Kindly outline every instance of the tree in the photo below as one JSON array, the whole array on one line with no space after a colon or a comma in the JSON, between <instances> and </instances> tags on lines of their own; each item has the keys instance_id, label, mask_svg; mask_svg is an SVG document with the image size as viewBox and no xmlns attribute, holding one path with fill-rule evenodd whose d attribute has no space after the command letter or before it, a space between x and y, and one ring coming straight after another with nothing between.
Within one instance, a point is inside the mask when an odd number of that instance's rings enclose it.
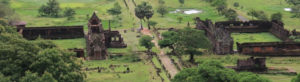
<instances>
[{"instance_id":1,"label":"tree","mask_svg":"<svg viewBox=\"0 0 300 82\"><path fill-rule=\"evenodd\" d=\"M74 9L70 8L67 7L64 12L64 16L66 16L68 20L70 20L74 18L74 16L76 13Z\"/></svg>"},{"instance_id":2,"label":"tree","mask_svg":"<svg viewBox=\"0 0 300 82\"><path fill-rule=\"evenodd\" d=\"M183 19L183 17L179 16L178 18L177 16L178 23L181 23Z\"/></svg>"},{"instance_id":3,"label":"tree","mask_svg":"<svg viewBox=\"0 0 300 82\"><path fill-rule=\"evenodd\" d=\"M116 3L115 3L113 8L107 10L107 11L109 14L118 16L119 15L123 12L121 12L121 7L117 1Z\"/></svg>"},{"instance_id":4,"label":"tree","mask_svg":"<svg viewBox=\"0 0 300 82\"><path fill-rule=\"evenodd\" d=\"M238 78L238 82L270 82L270 80L262 77L256 74L254 74L250 72L240 72L236 77Z\"/></svg>"},{"instance_id":5,"label":"tree","mask_svg":"<svg viewBox=\"0 0 300 82\"><path fill-rule=\"evenodd\" d=\"M162 5L161 5L157 8L157 12L160 14L161 14L162 17L164 17L164 15L168 13L168 11L166 7Z\"/></svg>"},{"instance_id":6,"label":"tree","mask_svg":"<svg viewBox=\"0 0 300 82\"><path fill-rule=\"evenodd\" d=\"M24 80L26 82L31 81L35 81L42 82L37 80L42 79L44 80L42 81L48 80L46 81L56 82L53 80L56 80L60 82L72 81L75 82L82 82L85 77L84 73L80 70L82 63L78 59L74 57L75 53L70 52L58 49L55 44L51 42L43 41L28 41L24 39L12 28L8 27L4 27L4 30L1 31L0 36L0 54L1 52L0 59L0 71L3 75L3 76L11 78L10 80L14 82L14 81L19 82ZM26 73L26 72L30 72L31 73ZM40 79L35 79L38 78Z\"/></svg>"},{"instance_id":7,"label":"tree","mask_svg":"<svg viewBox=\"0 0 300 82\"><path fill-rule=\"evenodd\" d=\"M234 2L234 6L233 4L234 7L239 7L239 3L238 2Z\"/></svg>"},{"instance_id":8,"label":"tree","mask_svg":"<svg viewBox=\"0 0 300 82\"><path fill-rule=\"evenodd\" d=\"M157 24L157 22L153 21L149 21L149 25L153 27L154 29Z\"/></svg>"},{"instance_id":9,"label":"tree","mask_svg":"<svg viewBox=\"0 0 300 82\"><path fill-rule=\"evenodd\" d=\"M168 32L163 32L162 35L163 39L158 41L160 42L158 43L161 48L168 48L172 49L171 53L172 51L172 54L176 54L175 49L175 45L176 47L175 43L176 43L178 39L178 35L177 32L173 31L166 31Z\"/></svg>"},{"instance_id":10,"label":"tree","mask_svg":"<svg viewBox=\"0 0 300 82\"><path fill-rule=\"evenodd\" d=\"M225 13L225 17L229 19L227 20L234 20L232 21L236 20L236 19L238 15L235 10L231 9L228 9Z\"/></svg>"},{"instance_id":11,"label":"tree","mask_svg":"<svg viewBox=\"0 0 300 82\"><path fill-rule=\"evenodd\" d=\"M10 82L10 78L9 77L5 77L1 72L0 75L0 82Z\"/></svg>"},{"instance_id":12,"label":"tree","mask_svg":"<svg viewBox=\"0 0 300 82\"><path fill-rule=\"evenodd\" d=\"M59 6L59 3L55 0L49 0L46 5L42 5L38 11L39 11L40 16L44 16L57 17L59 16L59 13L61 9Z\"/></svg>"},{"instance_id":13,"label":"tree","mask_svg":"<svg viewBox=\"0 0 300 82\"><path fill-rule=\"evenodd\" d=\"M274 20L282 21L282 14L280 12L272 14L271 19Z\"/></svg>"},{"instance_id":14,"label":"tree","mask_svg":"<svg viewBox=\"0 0 300 82\"><path fill-rule=\"evenodd\" d=\"M181 71L172 79L172 82L270 82L270 80L264 78L252 73L246 72L248 73L238 73L231 69L225 67L221 65L221 63L217 61L203 61L202 63L200 62L199 66L196 68L188 68Z\"/></svg>"},{"instance_id":15,"label":"tree","mask_svg":"<svg viewBox=\"0 0 300 82\"><path fill-rule=\"evenodd\" d=\"M181 5L182 7L184 4L184 0L179 0L179 2Z\"/></svg>"},{"instance_id":16,"label":"tree","mask_svg":"<svg viewBox=\"0 0 300 82\"><path fill-rule=\"evenodd\" d=\"M140 4L135 8L135 12L136 18L137 16L140 20L141 23L141 27L143 30L142 19L146 18L148 21L149 23L149 19L153 16L154 12L153 13L152 7L149 3L145 2L142 2L142 4ZM150 26L148 22L148 27L150 30Z\"/></svg>"},{"instance_id":17,"label":"tree","mask_svg":"<svg viewBox=\"0 0 300 82\"><path fill-rule=\"evenodd\" d=\"M251 10L251 12L250 10L247 14L253 17L255 17L260 20L268 20L268 16L264 13L264 11Z\"/></svg>"},{"instance_id":18,"label":"tree","mask_svg":"<svg viewBox=\"0 0 300 82\"><path fill-rule=\"evenodd\" d=\"M172 53L181 54L189 54L190 56L190 60L188 61L193 62L194 60L194 55L198 54L199 55L203 54L198 50L200 49L209 49L211 46L203 31L198 30L190 28L191 27L186 27L186 28L175 31L170 31L162 33L163 39L159 41L159 43L160 47L164 48L167 47L171 49L172 49ZM177 52L173 51L176 50Z\"/></svg>"},{"instance_id":19,"label":"tree","mask_svg":"<svg viewBox=\"0 0 300 82\"><path fill-rule=\"evenodd\" d=\"M175 76L173 80L172 78L172 82L237 82L237 80L234 75L236 75L236 72L234 70L223 67L220 63L221 62L213 61L205 61L196 68L188 68L181 71L176 75Z\"/></svg>"},{"instance_id":20,"label":"tree","mask_svg":"<svg viewBox=\"0 0 300 82\"><path fill-rule=\"evenodd\" d=\"M291 82L300 82L300 74L298 74L297 77L293 78Z\"/></svg>"},{"instance_id":21,"label":"tree","mask_svg":"<svg viewBox=\"0 0 300 82\"><path fill-rule=\"evenodd\" d=\"M146 49L147 47L147 51L149 54L152 48L153 46L154 48L154 43L150 42L154 39L152 37L148 36L142 36L139 41L139 43L140 45L145 47Z\"/></svg>"},{"instance_id":22,"label":"tree","mask_svg":"<svg viewBox=\"0 0 300 82\"><path fill-rule=\"evenodd\" d=\"M179 50L184 53L190 55L190 57L189 61L192 62L194 61L194 55L199 54L199 55L202 54L198 49L200 48L205 49L209 49L211 47L210 43L206 37L204 33L204 31L193 29L189 27L187 27L178 31L178 36L179 34L178 41L176 43L176 48L179 48L176 50Z\"/></svg>"},{"instance_id":23,"label":"tree","mask_svg":"<svg viewBox=\"0 0 300 82\"><path fill-rule=\"evenodd\" d=\"M212 0L211 5L214 6L227 5L226 0Z\"/></svg>"},{"instance_id":24,"label":"tree","mask_svg":"<svg viewBox=\"0 0 300 82\"><path fill-rule=\"evenodd\" d=\"M287 3L295 5L300 4L300 0L286 0L287 2Z\"/></svg>"},{"instance_id":25,"label":"tree","mask_svg":"<svg viewBox=\"0 0 300 82\"><path fill-rule=\"evenodd\" d=\"M29 71L27 71L25 75L25 76L20 79L20 82L56 82L58 81L54 79L51 74L47 73L43 74L40 78L40 75L39 77L37 73L33 73Z\"/></svg>"}]
</instances>

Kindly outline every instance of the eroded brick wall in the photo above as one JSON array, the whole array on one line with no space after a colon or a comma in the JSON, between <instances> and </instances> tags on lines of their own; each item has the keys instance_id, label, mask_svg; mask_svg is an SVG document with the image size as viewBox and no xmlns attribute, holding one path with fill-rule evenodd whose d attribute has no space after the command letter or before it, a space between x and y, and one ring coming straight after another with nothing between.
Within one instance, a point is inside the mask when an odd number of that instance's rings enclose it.
<instances>
[{"instance_id":1,"label":"eroded brick wall","mask_svg":"<svg viewBox=\"0 0 300 82\"><path fill-rule=\"evenodd\" d=\"M255 43L247 43L237 44L238 52L242 54L252 55L257 56L300 56L300 43L298 42L259 42Z\"/></svg>"},{"instance_id":2,"label":"eroded brick wall","mask_svg":"<svg viewBox=\"0 0 300 82\"><path fill-rule=\"evenodd\" d=\"M84 36L83 26L51 26L49 27L32 27L18 28L19 34L20 32L23 36L25 38L29 40L33 40L38 38L39 37L46 39L66 39L79 38L83 38Z\"/></svg>"}]
</instances>

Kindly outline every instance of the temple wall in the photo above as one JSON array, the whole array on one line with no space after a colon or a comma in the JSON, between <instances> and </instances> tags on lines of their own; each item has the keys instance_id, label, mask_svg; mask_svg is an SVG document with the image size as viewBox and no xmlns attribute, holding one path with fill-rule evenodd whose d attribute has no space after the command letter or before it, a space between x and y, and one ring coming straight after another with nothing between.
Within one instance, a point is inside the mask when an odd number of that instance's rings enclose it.
<instances>
[{"instance_id":1,"label":"temple wall","mask_svg":"<svg viewBox=\"0 0 300 82\"><path fill-rule=\"evenodd\" d=\"M257 56L300 56L300 43L298 42L259 42L255 43L247 43L237 44L238 52L242 54L252 55Z\"/></svg>"},{"instance_id":2,"label":"temple wall","mask_svg":"<svg viewBox=\"0 0 300 82\"><path fill-rule=\"evenodd\" d=\"M79 38L83 38L84 36L83 26L52 26L50 27L30 27L18 28L19 34L20 32L23 36L25 38L29 40L33 40L38 38L39 37L46 39L66 39Z\"/></svg>"}]
</instances>

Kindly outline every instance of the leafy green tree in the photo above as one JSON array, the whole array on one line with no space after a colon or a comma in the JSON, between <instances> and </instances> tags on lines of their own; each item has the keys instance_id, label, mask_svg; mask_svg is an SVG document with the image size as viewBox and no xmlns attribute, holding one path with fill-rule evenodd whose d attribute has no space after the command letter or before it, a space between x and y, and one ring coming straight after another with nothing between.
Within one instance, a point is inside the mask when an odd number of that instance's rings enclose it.
<instances>
[{"instance_id":1,"label":"leafy green tree","mask_svg":"<svg viewBox=\"0 0 300 82\"><path fill-rule=\"evenodd\" d=\"M247 72L238 73L231 69L225 67L221 65L221 63L217 61L201 61L197 68L188 68L181 71L172 79L172 82L269 82L271 81L267 79L259 76L255 74Z\"/></svg>"},{"instance_id":2,"label":"leafy green tree","mask_svg":"<svg viewBox=\"0 0 300 82\"><path fill-rule=\"evenodd\" d=\"M182 6L183 6L185 1L183 0L178 0L181 5Z\"/></svg>"},{"instance_id":3,"label":"leafy green tree","mask_svg":"<svg viewBox=\"0 0 300 82\"><path fill-rule=\"evenodd\" d=\"M59 16L59 13L61 9L59 6L59 3L55 0L49 0L46 5L42 5L38 11L39 11L40 16L44 16L57 17Z\"/></svg>"},{"instance_id":4,"label":"leafy green tree","mask_svg":"<svg viewBox=\"0 0 300 82\"><path fill-rule=\"evenodd\" d=\"M227 6L225 5L220 5L218 6L217 6L216 10L217 8L218 12L222 12L222 11L226 10Z\"/></svg>"},{"instance_id":5,"label":"leafy green tree","mask_svg":"<svg viewBox=\"0 0 300 82\"><path fill-rule=\"evenodd\" d=\"M208 49L211 47L210 43L206 37L203 31L190 28L191 27L186 27L186 28L175 31L170 31L162 33L163 39L159 41L159 43L160 47L164 48L168 47L168 48L172 49L172 53L179 54L189 54L190 56L190 60L188 61L193 62L194 60L194 55L200 55L202 54L200 50L199 52L199 49Z\"/></svg>"},{"instance_id":6,"label":"leafy green tree","mask_svg":"<svg viewBox=\"0 0 300 82\"><path fill-rule=\"evenodd\" d=\"M240 6L238 2L234 2L233 6L235 7L239 7Z\"/></svg>"},{"instance_id":7,"label":"leafy green tree","mask_svg":"<svg viewBox=\"0 0 300 82\"><path fill-rule=\"evenodd\" d=\"M137 16L140 20L141 24L141 28L143 29L142 20L145 18L147 18L148 22L149 20L153 15L155 13L153 12L152 7L149 3L145 2L142 2L142 4L140 4L135 8L135 12L136 18ZM149 22L148 24L148 28L150 29Z\"/></svg>"},{"instance_id":8,"label":"leafy green tree","mask_svg":"<svg viewBox=\"0 0 300 82\"><path fill-rule=\"evenodd\" d=\"M29 71L28 70L25 74L25 76L20 79L20 82L56 82L58 81L54 79L50 73L46 73L44 74L40 77L37 73L33 73Z\"/></svg>"},{"instance_id":9,"label":"leafy green tree","mask_svg":"<svg viewBox=\"0 0 300 82\"><path fill-rule=\"evenodd\" d=\"M225 17L229 20L236 20L236 19L238 15L235 10L231 9L228 9L225 14Z\"/></svg>"},{"instance_id":10,"label":"leafy green tree","mask_svg":"<svg viewBox=\"0 0 300 82\"><path fill-rule=\"evenodd\" d=\"M107 10L107 11L109 14L117 16L121 14L122 13L121 10L122 9L118 2L115 3L113 8Z\"/></svg>"},{"instance_id":11,"label":"leafy green tree","mask_svg":"<svg viewBox=\"0 0 300 82\"><path fill-rule=\"evenodd\" d=\"M162 5L161 5L157 8L157 12L160 14L161 14L162 17L164 17L164 15L168 13L168 11L166 7Z\"/></svg>"},{"instance_id":12,"label":"leafy green tree","mask_svg":"<svg viewBox=\"0 0 300 82\"><path fill-rule=\"evenodd\" d=\"M262 77L256 74L254 74L250 72L242 72L238 74L236 78L238 78L238 82L272 82L270 80Z\"/></svg>"},{"instance_id":13,"label":"leafy green tree","mask_svg":"<svg viewBox=\"0 0 300 82\"><path fill-rule=\"evenodd\" d=\"M211 61L205 61L196 68L188 68L181 71L172 79L172 82L237 82L237 79L235 78L236 72L234 70L230 69L228 69L224 67L219 63L221 62Z\"/></svg>"},{"instance_id":14,"label":"leafy green tree","mask_svg":"<svg viewBox=\"0 0 300 82\"><path fill-rule=\"evenodd\" d=\"M75 10L71 8L65 8L64 14L65 18L66 16L68 20L69 20L73 19L75 14L76 14Z\"/></svg>"},{"instance_id":15,"label":"leafy green tree","mask_svg":"<svg viewBox=\"0 0 300 82\"><path fill-rule=\"evenodd\" d=\"M271 19L274 20L282 21L282 14L280 12L272 14Z\"/></svg>"},{"instance_id":16,"label":"leafy green tree","mask_svg":"<svg viewBox=\"0 0 300 82\"><path fill-rule=\"evenodd\" d=\"M168 48L172 49L172 54L176 54L175 49L175 45L176 47L175 43L176 43L178 39L178 35L177 32L173 31L166 31L168 32L163 32L162 35L163 39L158 41L160 42L158 43L161 48Z\"/></svg>"},{"instance_id":17,"label":"leafy green tree","mask_svg":"<svg viewBox=\"0 0 300 82\"><path fill-rule=\"evenodd\" d=\"M149 25L153 27L154 29L157 24L157 22L153 21L149 21Z\"/></svg>"},{"instance_id":18,"label":"leafy green tree","mask_svg":"<svg viewBox=\"0 0 300 82\"><path fill-rule=\"evenodd\" d=\"M37 80L42 79L46 79L50 81L51 82L55 82L55 80L62 82L70 81L73 82L82 82L85 77L84 73L80 70L82 64L78 59L74 57L75 55L76 54L70 52L58 49L53 43L49 43L46 41L28 41L24 39L12 28L8 27L4 27L4 30L1 31L0 36L0 54L1 52L0 59L0 73L2 73L5 77L9 77L11 81L18 81L16 82L23 81L27 82L30 81L35 81L42 82ZM26 74L26 71L30 71L31 73ZM35 76L40 79L35 80ZM54 80L50 80L53 76Z\"/></svg>"},{"instance_id":19,"label":"leafy green tree","mask_svg":"<svg viewBox=\"0 0 300 82\"><path fill-rule=\"evenodd\" d=\"M209 49L211 47L210 43L206 37L204 33L204 31L193 29L189 27L187 27L183 29L178 31L178 36L179 34L178 41L176 43L176 48L179 48L176 50L178 50L185 53L185 54L189 54L190 56L190 57L189 61L192 62L194 61L194 55L198 54L202 54L198 49L200 48L205 49Z\"/></svg>"},{"instance_id":20,"label":"leafy green tree","mask_svg":"<svg viewBox=\"0 0 300 82\"><path fill-rule=\"evenodd\" d=\"M38 59L33 63L30 66L33 72L35 72L39 74L44 74L42 73L48 72L53 75L53 77L59 81L64 82L68 81L75 82L80 82L84 81L84 75L81 71L80 73L81 62L77 61L79 62L70 61L72 60L76 60L77 59L72 56L76 56L72 53L66 52L58 49L52 48L54 49L45 49L39 52L37 56ZM63 75L65 76L60 76Z\"/></svg>"},{"instance_id":21,"label":"leafy green tree","mask_svg":"<svg viewBox=\"0 0 300 82\"><path fill-rule=\"evenodd\" d=\"M286 0L287 2L287 3L295 5L300 4L300 0Z\"/></svg>"},{"instance_id":22,"label":"leafy green tree","mask_svg":"<svg viewBox=\"0 0 300 82\"><path fill-rule=\"evenodd\" d=\"M298 74L297 77L294 78L290 81L293 82L300 82L300 74Z\"/></svg>"},{"instance_id":23,"label":"leafy green tree","mask_svg":"<svg viewBox=\"0 0 300 82\"><path fill-rule=\"evenodd\" d=\"M10 78L9 77L5 77L1 72L0 75L0 82L10 82Z\"/></svg>"},{"instance_id":24,"label":"leafy green tree","mask_svg":"<svg viewBox=\"0 0 300 82\"><path fill-rule=\"evenodd\" d=\"M268 20L268 16L264 13L264 11L251 10L251 12L250 10L247 14L253 17L255 17L260 20Z\"/></svg>"},{"instance_id":25,"label":"leafy green tree","mask_svg":"<svg viewBox=\"0 0 300 82\"><path fill-rule=\"evenodd\" d=\"M226 0L212 0L211 5L216 7L217 6L223 5L227 5Z\"/></svg>"},{"instance_id":26,"label":"leafy green tree","mask_svg":"<svg viewBox=\"0 0 300 82\"><path fill-rule=\"evenodd\" d=\"M148 53L151 52L152 47L154 47L154 43L150 42L154 39L152 37L148 36L142 36L139 41L139 43L140 45L145 47L146 49L147 47L147 51Z\"/></svg>"}]
</instances>

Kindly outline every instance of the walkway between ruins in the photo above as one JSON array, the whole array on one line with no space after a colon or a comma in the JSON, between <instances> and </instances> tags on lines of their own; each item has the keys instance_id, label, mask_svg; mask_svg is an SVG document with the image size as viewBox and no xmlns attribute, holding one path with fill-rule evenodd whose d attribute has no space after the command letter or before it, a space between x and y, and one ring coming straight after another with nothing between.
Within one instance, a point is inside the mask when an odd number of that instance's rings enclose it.
<instances>
[{"instance_id":1,"label":"walkway between ruins","mask_svg":"<svg viewBox=\"0 0 300 82\"><path fill-rule=\"evenodd\" d=\"M172 79L178 72L178 70L174 64L171 60L169 56L168 57L162 49L161 50L158 44L158 40L156 39L155 38L152 42L156 45L154 46L160 50L160 53L158 53L158 56L161 61L163 65L166 69L170 75ZM143 29L145 30L140 31L145 35L147 35L152 36L151 31L145 28Z\"/></svg>"},{"instance_id":2,"label":"walkway between ruins","mask_svg":"<svg viewBox=\"0 0 300 82\"><path fill-rule=\"evenodd\" d=\"M238 15L238 18L242 21L250 21L248 19L241 15Z\"/></svg>"}]
</instances>

